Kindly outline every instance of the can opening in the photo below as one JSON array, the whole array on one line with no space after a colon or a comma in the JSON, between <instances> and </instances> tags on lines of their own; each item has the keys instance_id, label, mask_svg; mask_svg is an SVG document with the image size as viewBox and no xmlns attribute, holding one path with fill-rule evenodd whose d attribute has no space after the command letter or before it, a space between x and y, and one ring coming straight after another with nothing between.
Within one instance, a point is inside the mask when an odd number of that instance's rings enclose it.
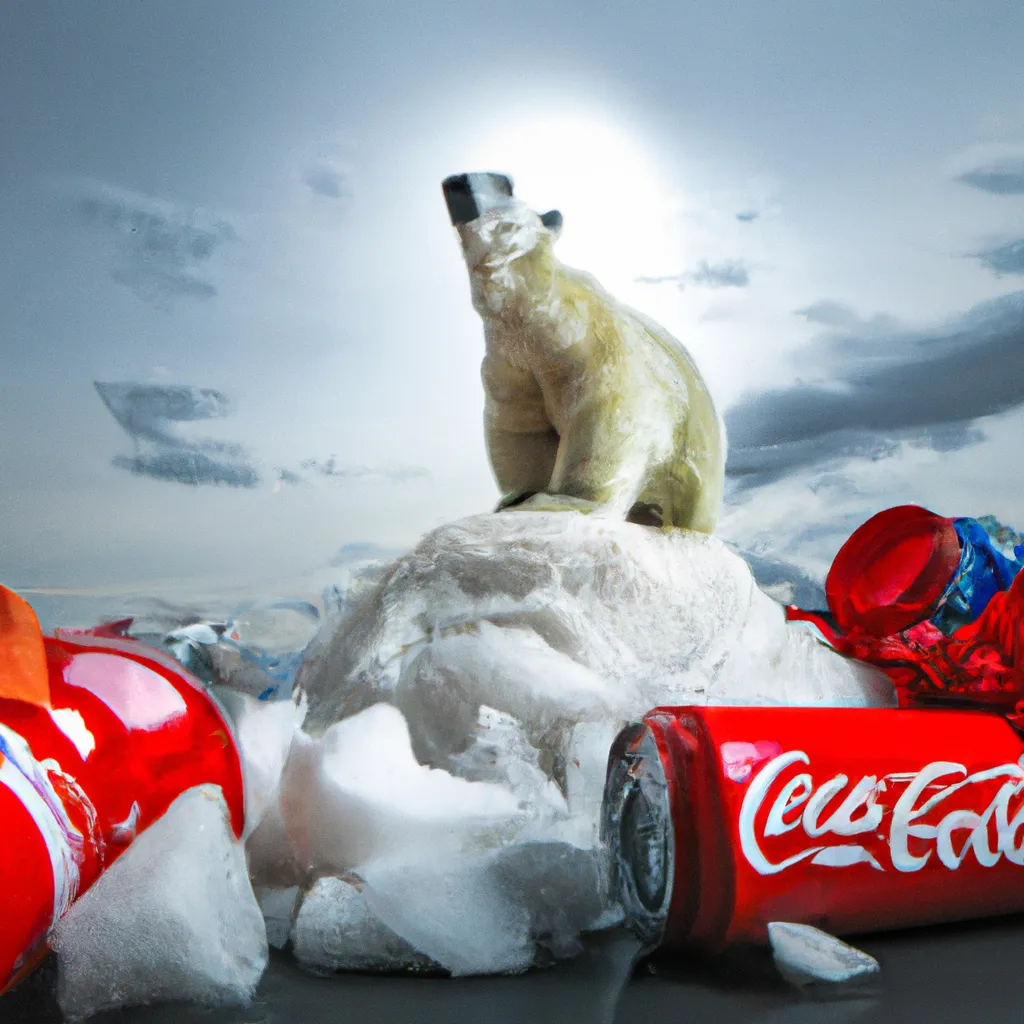
<instances>
[{"instance_id":1,"label":"can opening","mask_svg":"<svg viewBox=\"0 0 1024 1024\"><path fill-rule=\"evenodd\" d=\"M651 947L657 946L663 937L671 898L675 844L665 772L655 739L647 727L640 725L625 730L612 746L603 807L602 834L609 858L612 893L622 904L627 926Z\"/></svg>"}]
</instances>

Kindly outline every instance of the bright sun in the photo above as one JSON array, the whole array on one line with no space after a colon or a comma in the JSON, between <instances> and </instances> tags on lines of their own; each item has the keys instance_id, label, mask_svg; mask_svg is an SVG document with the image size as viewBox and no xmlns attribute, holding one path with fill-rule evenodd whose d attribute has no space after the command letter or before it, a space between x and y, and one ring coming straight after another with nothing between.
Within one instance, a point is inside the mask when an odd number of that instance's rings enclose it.
<instances>
[{"instance_id":1,"label":"bright sun","mask_svg":"<svg viewBox=\"0 0 1024 1024\"><path fill-rule=\"evenodd\" d=\"M513 176L516 194L540 212L556 207L564 214L565 230L557 248L563 261L593 273L613 292L633 292L636 277L672 273L681 267L685 258L676 215L681 206L657 165L651 147L639 136L595 112L569 111L505 117L479 134L461 153L469 163L458 170L499 170Z\"/></svg>"}]
</instances>

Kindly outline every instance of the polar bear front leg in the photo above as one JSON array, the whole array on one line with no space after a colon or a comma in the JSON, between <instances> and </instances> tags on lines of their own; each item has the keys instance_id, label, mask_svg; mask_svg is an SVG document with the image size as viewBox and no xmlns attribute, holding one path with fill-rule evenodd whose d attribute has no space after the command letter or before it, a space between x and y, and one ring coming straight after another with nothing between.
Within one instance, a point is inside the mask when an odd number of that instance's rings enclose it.
<instances>
[{"instance_id":1,"label":"polar bear front leg","mask_svg":"<svg viewBox=\"0 0 1024 1024\"><path fill-rule=\"evenodd\" d=\"M485 425L486 446L493 471L502 495L498 509L518 504L523 498L546 489L551 478L559 445L559 435L551 428L541 431L519 433L503 429L489 417Z\"/></svg>"},{"instance_id":2,"label":"polar bear front leg","mask_svg":"<svg viewBox=\"0 0 1024 1024\"><path fill-rule=\"evenodd\" d=\"M492 469L502 495L499 509L516 503L526 496L546 489L553 473L560 438L548 417L539 383L529 370L512 365L501 353L501 338L490 337L490 350L484 360L481 369L485 395L484 425L486 446Z\"/></svg>"},{"instance_id":3,"label":"polar bear front leg","mask_svg":"<svg viewBox=\"0 0 1024 1024\"><path fill-rule=\"evenodd\" d=\"M550 481L544 491L516 506L524 510L541 511L574 510L625 519L641 490L648 471L650 456L650 441L643 433L628 429L619 422L621 410L617 402L595 401L574 411L568 427L559 438L558 451Z\"/></svg>"}]
</instances>

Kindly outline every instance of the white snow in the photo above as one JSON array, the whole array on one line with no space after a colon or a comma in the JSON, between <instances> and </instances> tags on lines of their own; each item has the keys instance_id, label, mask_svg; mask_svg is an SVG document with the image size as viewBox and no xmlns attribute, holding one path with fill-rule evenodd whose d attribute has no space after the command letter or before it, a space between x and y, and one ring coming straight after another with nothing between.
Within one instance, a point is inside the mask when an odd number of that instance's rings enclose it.
<instances>
[{"instance_id":1,"label":"white snow","mask_svg":"<svg viewBox=\"0 0 1024 1024\"><path fill-rule=\"evenodd\" d=\"M259 678L247 679L241 693L215 690L233 717L248 785L247 867L275 947L290 939L296 958L312 970L445 970L454 975L522 971L539 959L574 955L582 933L619 920L602 891L597 832L608 748L619 727L658 704L717 703L891 706L894 698L886 677L840 658L785 622L781 607L757 589L747 565L716 538L570 513L508 512L476 516L434 530L352 601L334 595L334 611L307 649L292 701L256 702ZM249 938L257 901L235 864L225 890L214 894L198 836L158 823L62 923L58 938L64 1004L80 1011L166 996L241 1000L251 991L263 963ZM191 935L188 951L157 929L136 927L141 918L172 920ZM225 954L228 920L245 939L243 952ZM274 636L255 633L247 639L266 650L282 650ZM171 911L172 880L163 877L173 861L180 895ZM222 877L229 854L216 845ZM134 864L136 882L117 881ZM146 898L159 907L138 912Z\"/></svg>"}]
</instances>

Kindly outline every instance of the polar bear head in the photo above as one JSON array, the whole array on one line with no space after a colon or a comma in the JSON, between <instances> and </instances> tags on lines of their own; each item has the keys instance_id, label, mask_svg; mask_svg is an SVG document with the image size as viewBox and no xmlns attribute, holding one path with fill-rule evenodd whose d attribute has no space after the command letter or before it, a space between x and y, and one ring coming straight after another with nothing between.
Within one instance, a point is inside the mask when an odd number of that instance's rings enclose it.
<instances>
[{"instance_id":1,"label":"polar bear head","mask_svg":"<svg viewBox=\"0 0 1024 1024\"><path fill-rule=\"evenodd\" d=\"M482 317L529 319L550 303L557 261L553 253L553 244L561 232L562 216L556 209L540 215L513 195L511 180L503 175L488 173L454 175L444 181L443 188L451 219L456 229L470 275L473 305Z\"/></svg>"}]
</instances>

